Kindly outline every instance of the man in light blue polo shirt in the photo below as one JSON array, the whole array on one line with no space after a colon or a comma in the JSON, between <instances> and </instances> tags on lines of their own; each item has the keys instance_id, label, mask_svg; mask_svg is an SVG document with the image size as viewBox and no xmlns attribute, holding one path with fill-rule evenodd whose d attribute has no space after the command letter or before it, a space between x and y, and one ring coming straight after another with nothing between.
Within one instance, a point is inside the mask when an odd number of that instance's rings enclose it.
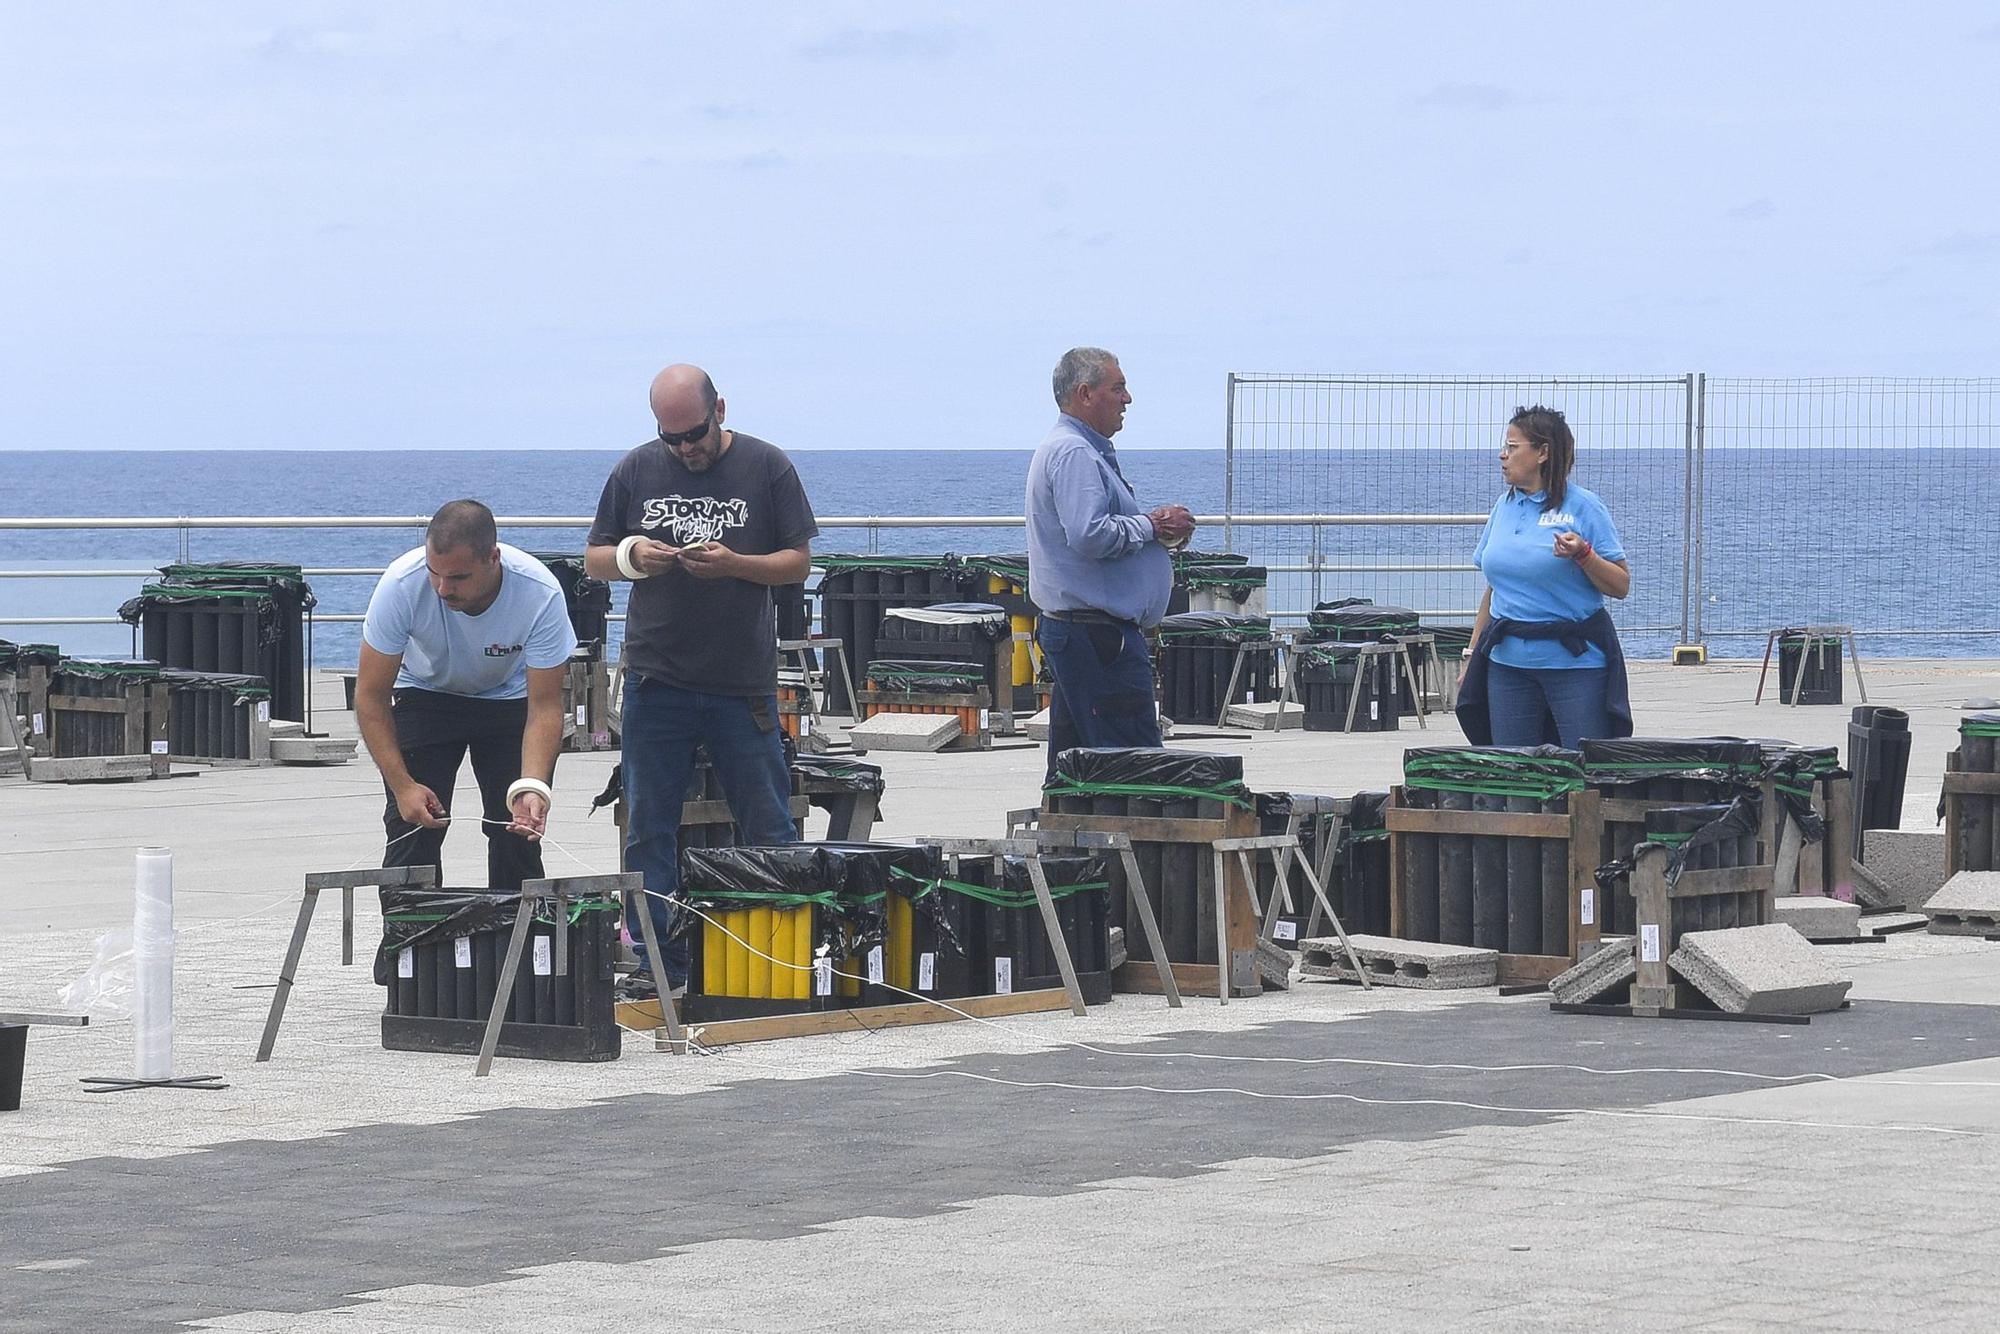
<instances>
[{"instance_id":1,"label":"man in light blue polo shirt","mask_svg":"<svg viewBox=\"0 0 2000 1334\"><path fill-rule=\"evenodd\" d=\"M1110 437L1122 428L1125 409L1133 400L1117 358L1102 348L1077 347L1064 354L1053 374L1053 391L1061 413L1031 461L1025 492L1030 594L1040 613L1036 637L1053 671L1048 754L1051 776L1057 755L1071 747L1159 747L1162 743L1155 704L1151 659L1144 632L1162 620L1172 589L1171 550L1187 543L1195 526L1193 516L1180 504L1142 509L1120 466Z\"/></svg>"},{"instance_id":2,"label":"man in light blue polo shirt","mask_svg":"<svg viewBox=\"0 0 2000 1334\"><path fill-rule=\"evenodd\" d=\"M355 704L358 726L385 783L388 866L427 865L438 867L458 769L469 751L479 791L488 850L488 888L502 892L544 875L538 840L546 827L554 765L561 738L561 693L565 667L577 645L560 585L539 559L498 541L494 516L483 503L465 498L447 503L431 520L424 545L391 564L377 585L365 617Z\"/></svg>"}]
</instances>

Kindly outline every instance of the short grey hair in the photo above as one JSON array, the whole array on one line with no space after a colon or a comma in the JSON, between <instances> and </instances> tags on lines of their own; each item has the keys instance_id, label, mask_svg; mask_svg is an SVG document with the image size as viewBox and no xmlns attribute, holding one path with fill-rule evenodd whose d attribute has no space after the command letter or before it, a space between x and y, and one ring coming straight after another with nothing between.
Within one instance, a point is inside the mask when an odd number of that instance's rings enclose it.
<instances>
[{"instance_id":1,"label":"short grey hair","mask_svg":"<svg viewBox=\"0 0 2000 1334\"><path fill-rule=\"evenodd\" d=\"M1059 360L1053 374L1053 390L1057 406L1066 408L1079 389L1085 387L1096 388L1101 384L1109 366L1116 363L1116 357L1108 351L1099 347L1083 346L1070 349Z\"/></svg>"}]
</instances>

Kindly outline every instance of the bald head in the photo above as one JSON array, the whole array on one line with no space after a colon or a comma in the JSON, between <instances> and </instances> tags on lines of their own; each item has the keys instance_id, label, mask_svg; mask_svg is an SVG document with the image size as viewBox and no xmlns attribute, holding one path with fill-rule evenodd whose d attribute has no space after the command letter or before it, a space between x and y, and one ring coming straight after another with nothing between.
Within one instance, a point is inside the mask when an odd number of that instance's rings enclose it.
<instances>
[{"instance_id":1,"label":"bald head","mask_svg":"<svg viewBox=\"0 0 2000 1334\"><path fill-rule=\"evenodd\" d=\"M650 405L664 446L692 472L703 472L713 465L731 446L730 434L721 428L726 408L707 373L694 365L676 364L661 371L654 379L650 393Z\"/></svg>"},{"instance_id":2,"label":"bald head","mask_svg":"<svg viewBox=\"0 0 2000 1334\"><path fill-rule=\"evenodd\" d=\"M654 379L650 392L650 404L655 417L664 424L685 417L698 423L716 404L719 396L709 375L699 367L687 364L676 364L663 369Z\"/></svg>"}]
</instances>

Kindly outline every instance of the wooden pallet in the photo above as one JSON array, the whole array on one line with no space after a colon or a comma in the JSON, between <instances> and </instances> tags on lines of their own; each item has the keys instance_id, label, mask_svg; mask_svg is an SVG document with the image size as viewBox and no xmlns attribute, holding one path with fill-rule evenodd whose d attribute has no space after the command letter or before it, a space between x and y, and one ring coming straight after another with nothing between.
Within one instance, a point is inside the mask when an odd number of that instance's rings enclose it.
<instances>
[{"instance_id":1,"label":"wooden pallet","mask_svg":"<svg viewBox=\"0 0 2000 1334\"><path fill-rule=\"evenodd\" d=\"M718 1021L689 1025L689 1039L703 1048L808 1036L870 1031L957 1021L966 1018L993 1018L1068 1010L1071 1001L1062 987L995 995L957 998L946 1001L926 1001ZM618 1023L628 1028L661 1031L663 1018L658 1000L622 1002L617 1006Z\"/></svg>"}]
</instances>

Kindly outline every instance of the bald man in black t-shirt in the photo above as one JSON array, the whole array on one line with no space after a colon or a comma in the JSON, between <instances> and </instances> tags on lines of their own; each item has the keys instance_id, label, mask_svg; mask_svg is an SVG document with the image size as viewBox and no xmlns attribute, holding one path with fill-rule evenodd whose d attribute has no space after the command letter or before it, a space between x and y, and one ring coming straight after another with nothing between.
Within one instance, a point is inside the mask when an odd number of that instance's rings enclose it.
<instances>
[{"instance_id":1,"label":"bald man in black t-shirt","mask_svg":"<svg viewBox=\"0 0 2000 1334\"><path fill-rule=\"evenodd\" d=\"M588 539L586 567L595 578L633 580L626 621L622 765L627 812L626 867L643 875L656 926L664 934L670 923L665 905L650 897L677 892L679 811L691 781L696 745L706 746L744 845L788 844L796 837L789 810L790 780L776 719L776 613L771 587L804 582L817 525L791 461L776 445L723 427L727 408L705 371L678 364L662 371L652 384L651 405L659 435L622 458L606 483ZM662 941L668 984L684 986L688 965L687 943ZM629 923L643 960L643 936L635 919Z\"/></svg>"}]
</instances>

